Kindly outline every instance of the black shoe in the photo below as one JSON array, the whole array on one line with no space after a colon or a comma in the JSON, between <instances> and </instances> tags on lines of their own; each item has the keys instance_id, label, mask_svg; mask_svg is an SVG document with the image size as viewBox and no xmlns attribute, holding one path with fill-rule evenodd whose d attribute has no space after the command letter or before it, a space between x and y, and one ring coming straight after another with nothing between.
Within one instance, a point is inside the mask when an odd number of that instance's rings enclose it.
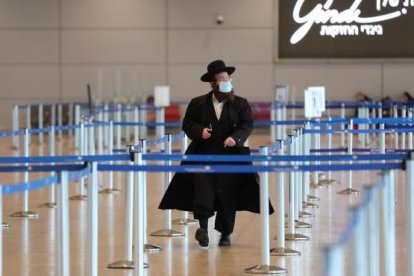
<instances>
[{"instance_id":1,"label":"black shoe","mask_svg":"<svg viewBox=\"0 0 414 276\"><path fill-rule=\"evenodd\" d=\"M230 235L222 235L219 242L219 246L231 246Z\"/></svg>"},{"instance_id":2,"label":"black shoe","mask_svg":"<svg viewBox=\"0 0 414 276\"><path fill-rule=\"evenodd\" d=\"M208 247L209 241L208 232L201 228L198 228L195 234L195 239L199 242L199 246L202 247Z\"/></svg>"}]
</instances>

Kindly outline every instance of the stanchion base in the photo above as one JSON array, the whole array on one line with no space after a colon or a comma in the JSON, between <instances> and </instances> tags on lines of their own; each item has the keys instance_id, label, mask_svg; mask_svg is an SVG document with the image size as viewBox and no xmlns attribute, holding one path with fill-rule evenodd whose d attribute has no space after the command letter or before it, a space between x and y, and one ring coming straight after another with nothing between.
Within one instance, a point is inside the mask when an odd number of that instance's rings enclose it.
<instances>
[{"instance_id":1,"label":"stanchion base","mask_svg":"<svg viewBox=\"0 0 414 276\"><path fill-rule=\"evenodd\" d=\"M294 233L296 234L288 233L286 234L285 235L285 240L292 241L309 240L310 240L310 237L300 234Z\"/></svg>"},{"instance_id":2,"label":"stanchion base","mask_svg":"<svg viewBox=\"0 0 414 276\"><path fill-rule=\"evenodd\" d=\"M40 208L56 208L57 206L57 204L53 202L47 202L49 203L45 203L38 206Z\"/></svg>"},{"instance_id":3,"label":"stanchion base","mask_svg":"<svg viewBox=\"0 0 414 276\"><path fill-rule=\"evenodd\" d=\"M348 188L342 191L338 192L338 194L343 194L347 195L354 194L360 194L360 191L350 188Z\"/></svg>"},{"instance_id":4,"label":"stanchion base","mask_svg":"<svg viewBox=\"0 0 414 276\"><path fill-rule=\"evenodd\" d=\"M121 190L113 188L108 188L104 189L100 191L99 192L99 193L106 194L116 194L121 192Z\"/></svg>"},{"instance_id":5,"label":"stanchion base","mask_svg":"<svg viewBox=\"0 0 414 276\"><path fill-rule=\"evenodd\" d=\"M117 262L107 265L107 268L114 269L133 269L135 268L134 261L117 261Z\"/></svg>"},{"instance_id":6,"label":"stanchion base","mask_svg":"<svg viewBox=\"0 0 414 276\"><path fill-rule=\"evenodd\" d=\"M303 211L302 211L300 212L299 213L299 217L304 218L308 218L315 217L315 216L314 214Z\"/></svg>"},{"instance_id":7,"label":"stanchion base","mask_svg":"<svg viewBox=\"0 0 414 276\"><path fill-rule=\"evenodd\" d=\"M5 229L9 228L12 226L10 224L3 222L2 224L2 228Z\"/></svg>"},{"instance_id":8,"label":"stanchion base","mask_svg":"<svg viewBox=\"0 0 414 276\"><path fill-rule=\"evenodd\" d=\"M298 228L312 228L312 225L308 223L301 221L295 221L295 227Z\"/></svg>"},{"instance_id":9,"label":"stanchion base","mask_svg":"<svg viewBox=\"0 0 414 276\"><path fill-rule=\"evenodd\" d=\"M151 236L164 237L173 237L184 236L184 233L171 229L163 229L158 231L157 231L150 234Z\"/></svg>"},{"instance_id":10,"label":"stanchion base","mask_svg":"<svg viewBox=\"0 0 414 276\"><path fill-rule=\"evenodd\" d=\"M308 201L320 201L320 198L315 196L309 195L307 197Z\"/></svg>"},{"instance_id":11,"label":"stanchion base","mask_svg":"<svg viewBox=\"0 0 414 276\"><path fill-rule=\"evenodd\" d=\"M312 225L311 224L300 221L295 221L295 228L312 228ZM285 228L288 228L288 224L286 221L285 226Z\"/></svg>"},{"instance_id":12,"label":"stanchion base","mask_svg":"<svg viewBox=\"0 0 414 276\"><path fill-rule=\"evenodd\" d=\"M149 244L145 244L144 247L144 252L151 253L157 253L161 251L163 249L160 247L155 245Z\"/></svg>"},{"instance_id":13,"label":"stanchion base","mask_svg":"<svg viewBox=\"0 0 414 276\"><path fill-rule=\"evenodd\" d=\"M318 208L320 207L316 204L308 202L304 202L303 204L303 208Z\"/></svg>"},{"instance_id":14,"label":"stanchion base","mask_svg":"<svg viewBox=\"0 0 414 276\"><path fill-rule=\"evenodd\" d=\"M251 267L244 270L246 272L244 273L255 274L283 274L287 273L287 269L275 266L269 265L257 265L252 267Z\"/></svg>"},{"instance_id":15,"label":"stanchion base","mask_svg":"<svg viewBox=\"0 0 414 276\"><path fill-rule=\"evenodd\" d=\"M270 255L273 256L297 256L302 254L298 251L292 249L279 247L280 248L274 248L270 250Z\"/></svg>"},{"instance_id":16,"label":"stanchion base","mask_svg":"<svg viewBox=\"0 0 414 276\"><path fill-rule=\"evenodd\" d=\"M331 179L323 179L325 180L320 180L319 183L319 185L329 185L336 184L340 184L340 181L335 180Z\"/></svg>"},{"instance_id":17,"label":"stanchion base","mask_svg":"<svg viewBox=\"0 0 414 276\"><path fill-rule=\"evenodd\" d=\"M198 220L192 219L187 218L187 219L182 218L180 219L176 219L172 221L173 224L178 225L193 225L198 223Z\"/></svg>"},{"instance_id":18,"label":"stanchion base","mask_svg":"<svg viewBox=\"0 0 414 276\"><path fill-rule=\"evenodd\" d=\"M20 211L18 212L13 213L9 216L12 217L17 217L34 218L39 218L39 214L31 211Z\"/></svg>"},{"instance_id":19,"label":"stanchion base","mask_svg":"<svg viewBox=\"0 0 414 276\"><path fill-rule=\"evenodd\" d=\"M310 187L316 189L320 188L324 188L326 186L319 183L322 183L318 181L317 183L313 182L310 183Z\"/></svg>"},{"instance_id":20,"label":"stanchion base","mask_svg":"<svg viewBox=\"0 0 414 276\"><path fill-rule=\"evenodd\" d=\"M112 269L134 269L135 267L134 261L128 261L124 260L126 261L120 261L107 265L107 268ZM144 263L144 268L148 268L150 266L146 263Z\"/></svg>"},{"instance_id":21,"label":"stanchion base","mask_svg":"<svg viewBox=\"0 0 414 276\"><path fill-rule=\"evenodd\" d=\"M80 195L76 195L69 198L71 200L78 200L82 201L87 199L87 195L78 194Z\"/></svg>"}]
</instances>

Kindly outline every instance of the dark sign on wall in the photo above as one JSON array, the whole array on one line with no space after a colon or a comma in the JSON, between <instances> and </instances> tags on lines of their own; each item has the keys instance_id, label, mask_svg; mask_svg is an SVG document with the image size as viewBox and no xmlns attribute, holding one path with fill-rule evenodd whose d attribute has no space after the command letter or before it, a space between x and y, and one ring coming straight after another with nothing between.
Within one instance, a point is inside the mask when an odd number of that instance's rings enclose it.
<instances>
[{"instance_id":1,"label":"dark sign on wall","mask_svg":"<svg viewBox=\"0 0 414 276\"><path fill-rule=\"evenodd\" d=\"M289 0L279 0L279 58L285 58L414 58L414 0Z\"/></svg>"}]
</instances>

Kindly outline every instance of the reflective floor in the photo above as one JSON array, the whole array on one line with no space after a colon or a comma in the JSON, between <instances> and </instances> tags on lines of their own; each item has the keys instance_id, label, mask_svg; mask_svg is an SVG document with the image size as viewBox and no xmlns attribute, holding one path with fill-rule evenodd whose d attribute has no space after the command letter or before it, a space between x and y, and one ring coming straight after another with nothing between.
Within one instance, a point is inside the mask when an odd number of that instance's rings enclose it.
<instances>
[{"instance_id":1,"label":"reflective floor","mask_svg":"<svg viewBox=\"0 0 414 276\"><path fill-rule=\"evenodd\" d=\"M161 253L145 254L149 268L145 270L148 275L244 275L244 269L256 265L261 265L260 228L260 215L240 211L236 217L236 224L231 247L227 248L218 247L219 234L213 230L214 220L210 219L209 227L210 243L208 250L200 249L193 237L198 225L183 226L174 224L173 228L184 233L185 237L163 238L148 236L148 242L162 247ZM8 217L11 213L22 210L22 194L4 196L4 214L3 221L10 224L11 228L4 230L3 249L3 275L27 275L34 276L57 275L57 253L55 243L55 209L38 208L38 205L48 201L48 188L30 192L30 210L40 214L40 219L25 219ZM310 241L286 242L287 247L300 251L301 256L285 257L271 257L271 264L286 268L289 275L322 275L323 263L323 245L336 240L346 224L348 215L348 206L360 202L361 196L338 195L337 192L346 188L350 175L346 172L332 173L333 178L342 182L323 188L311 189L311 194L320 197L319 208L306 210L315 214L315 218L302 220L312 224L312 229L298 229L297 232L310 237ZM120 173L114 173L114 185L122 191L118 194L99 194L99 275L132 275L132 270L107 269L106 265L123 259L124 243L123 231L124 227L125 176ZM71 275L86 275L86 248L87 234L86 227L87 205L86 201L70 201L70 265ZM148 173L148 233L164 228L165 213L156 209L164 191L164 176L159 173ZM406 275L405 267L404 227L405 201L404 172L398 172L396 184L397 196L396 204L397 214L397 275ZM378 179L378 172L357 172L352 175L354 187L361 190L362 185L375 183ZM250 138L250 146L254 148L263 145L269 145L269 135L255 134ZM56 151L60 154L73 154L73 141L66 139L59 142ZM24 180L22 174L6 173L1 176L1 183L7 184ZM47 139L45 145L38 145L33 137L31 155L48 155ZM11 141L2 137L1 156L20 155L10 149ZM271 247L275 247L276 217L271 215L270 222ZM275 202L276 194L275 190L276 176L270 175L271 201ZM108 173L100 175L100 185L106 188L108 181ZM70 183L71 196L76 194L80 183ZM30 174L30 179L42 178L46 174ZM173 218L179 218L183 213L174 211ZM345 264L345 275L349 275L349 266Z\"/></svg>"}]
</instances>

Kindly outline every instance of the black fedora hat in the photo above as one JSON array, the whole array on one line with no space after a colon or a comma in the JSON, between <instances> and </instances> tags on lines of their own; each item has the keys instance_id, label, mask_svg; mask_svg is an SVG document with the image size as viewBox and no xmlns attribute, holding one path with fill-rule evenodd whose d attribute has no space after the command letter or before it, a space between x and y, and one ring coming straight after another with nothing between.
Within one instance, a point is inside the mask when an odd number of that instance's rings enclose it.
<instances>
[{"instance_id":1,"label":"black fedora hat","mask_svg":"<svg viewBox=\"0 0 414 276\"><path fill-rule=\"evenodd\" d=\"M217 73L226 72L230 75L235 71L235 67L225 65L224 61L220 60L214 60L216 61L212 61L207 67L207 73L201 76L201 81L206 82L211 82L214 78L214 77Z\"/></svg>"}]
</instances>

